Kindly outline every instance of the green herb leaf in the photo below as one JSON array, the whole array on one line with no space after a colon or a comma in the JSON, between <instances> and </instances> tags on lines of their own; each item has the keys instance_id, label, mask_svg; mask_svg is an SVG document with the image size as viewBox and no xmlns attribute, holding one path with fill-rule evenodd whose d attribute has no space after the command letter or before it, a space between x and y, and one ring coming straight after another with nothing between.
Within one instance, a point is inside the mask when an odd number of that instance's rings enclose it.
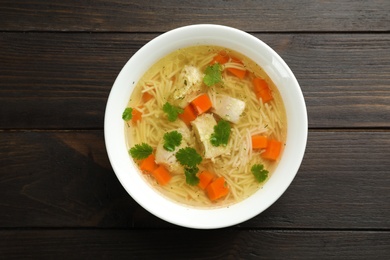
<instances>
[{"instance_id":1,"label":"green herb leaf","mask_svg":"<svg viewBox=\"0 0 390 260\"><path fill-rule=\"evenodd\" d=\"M251 171L255 178L259 183L263 182L267 179L269 171L265 170L263 165L261 164L256 164L252 166Z\"/></svg>"},{"instance_id":2,"label":"green herb leaf","mask_svg":"<svg viewBox=\"0 0 390 260\"><path fill-rule=\"evenodd\" d=\"M182 148L175 154L176 158L182 166L194 167L202 162L202 157L197 153L195 149L190 147L185 147L187 148Z\"/></svg>"},{"instance_id":3,"label":"green herb leaf","mask_svg":"<svg viewBox=\"0 0 390 260\"><path fill-rule=\"evenodd\" d=\"M185 169L186 183L192 186L194 186L198 184L199 183L199 179L196 175L199 170L199 168L195 166L196 167L186 167Z\"/></svg>"},{"instance_id":4,"label":"green herb leaf","mask_svg":"<svg viewBox=\"0 0 390 260\"><path fill-rule=\"evenodd\" d=\"M176 147L180 145L182 140L182 134L177 131L172 131L164 134L163 138L164 140L164 144L163 146L165 150L170 151L174 151Z\"/></svg>"},{"instance_id":5,"label":"green herb leaf","mask_svg":"<svg viewBox=\"0 0 390 260\"><path fill-rule=\"evenodd\" d=\"M208 87L212 86L222 81L222 66L218 63L213 64L215 65L210 65L206 67L205 74L203 81Z\"/></svg>"},{"instance_id":6,"label":"green herb leaf","mask_svg":"<svg viewBox=\"0 0 390 260\"><path fill-rule=\"evenodd\" d=\"M122 119L126 121L128 121L132 119L132 113L133 109L131 107L127 107L122 114Z\"/></svg>"},{"instance_id":7,"label":"green herb leaf","mask_svg":"<svg viewBox=\"0 0 390 260\"><path fill-rule=\"evenodd\" d=\"M141 143L136 145L129 150L130 155L135 159L139 159L138 160L147 158L153 152L153 148L149 145L145 143Z\"/></svg>"},{"instance_id":8,"label":"green herb leaf","mask_svg":"<svg viewBox=\"0 0 390 260\"><path fill-rule=\"evenodd\" d=\"M174 122L177 118L179 114L183 113L183 109L179 107L172 106L169 102L166 102L163 106L163 111L167 114L168 118L169 121Z\"/></svg>"},{"instance_id":9,"label":"green herb leaf","mask_svg":"<svg viewBox=\"0 0 390 260\"><path fill-rule=\"evenodd\" d=\"M214 126L214 131L211 135L210 137L210 141L212 145L217 147L221 145L226 146L228 142L231 130L230 124L226 121L224 120L220 120L216 126Z\"/></svg>"}]
</instances>

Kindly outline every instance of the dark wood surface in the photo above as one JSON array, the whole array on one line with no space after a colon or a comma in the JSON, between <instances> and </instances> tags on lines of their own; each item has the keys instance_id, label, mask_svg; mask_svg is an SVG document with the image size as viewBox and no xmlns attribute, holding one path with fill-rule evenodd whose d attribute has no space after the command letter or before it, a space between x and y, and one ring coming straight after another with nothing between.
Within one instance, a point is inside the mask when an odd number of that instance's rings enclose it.
<instances>
[{"instance_id":1,"label":"dark wood surface","mask_svg":"<svg viewBox=\"0 0 390 260\"><path fill-rule=\"evenodd\" d=\"M84 1L10 1L0 0L0 259L41 259L76 258L137 259L142 258L165 259L375 259L389 259L390 249L390 2L385 0L361 1L219 1ZM219 230L193 230L175 226L153 216L137 204L123 189L110 166L104 144L103 123L105 106L110 89L121 68L132 55L148 41L169 29L194 23L212 23L228 25L247 31L265 42L278 52L291 68L300 83L307 105L309 120L309 133L306 153L298 173L291 186L279 200L263 213L239 225Z\"/></svg>"}]
</instances>

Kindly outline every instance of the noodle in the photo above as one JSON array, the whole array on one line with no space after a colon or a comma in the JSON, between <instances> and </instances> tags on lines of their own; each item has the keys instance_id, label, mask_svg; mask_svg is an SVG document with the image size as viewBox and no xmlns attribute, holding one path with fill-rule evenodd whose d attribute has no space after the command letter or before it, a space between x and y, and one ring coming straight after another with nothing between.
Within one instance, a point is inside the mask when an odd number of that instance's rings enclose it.
<instances>
[{"instance_id":1,"label":"noodle","mask_svg":"<svg viewBox=\"0 0 390 260\"><path fill-rule=\"evenodd\" d=\"M203 72L213 59L216 54L222 50L242 60L243 64L230 61L222 65L223 70L222 75L224 81L217 86L207 87L202 83L201 92L206 93L210 99L212 104L216 103L220 95L224 95L238 99L245 102L245 109L241 115L238 122L231 124L231 132L227 149L227 153L208 159L204 158L199 166L199 172L206 170L224 177L230 192L224 197L215 202L209 199L205 191L196 186L187 185L184 174L173 175L168 184L163 186L159 185L151 175L142 174L150 185L165 196L177 202L196 207L212 207L230 205L249 197L265 184L258 183L251 172L251 166L255 164L262 164L269 172L269 178L277 165L277 162L264 160L260 155L262 151L253 149L251 139L253 135L266 135L272 138L285 142L286 136L286 122L284 106L276 87L265 72L254 62L240 54L225 48L214 46L193 46L175 51L159 61L149 69L137 84L128 105L142 112L142 120L134 124L126 124L126 133L129 149L137 144L146 143L156 149L165 133L177 129L189 129L190 133L188 145L199 151L200 146L195 137L194 130L179 119L173 122L168 121L162 109L164 104L172 99L172 93L180 87L178 83L183 67L187 65L194 66ZM266 79L269 84L274 98L271 102L265 103L255 95L250 78L241 79L228 72L228 68L249 70L253 75ZM154 97L146 102L142 102L142 96L145 92Z\"/></svg>"}]
</instances>

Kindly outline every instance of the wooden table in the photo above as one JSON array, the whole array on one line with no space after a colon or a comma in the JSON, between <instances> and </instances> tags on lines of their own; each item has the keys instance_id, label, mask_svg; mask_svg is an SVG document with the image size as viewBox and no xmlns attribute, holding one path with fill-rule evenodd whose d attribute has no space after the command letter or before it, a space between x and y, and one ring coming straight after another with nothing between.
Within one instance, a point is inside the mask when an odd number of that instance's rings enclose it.
<instances>
[{"instance_id":1,"label":"wooden table","mask_svg":"<svg viewBox=\"0 0 390 260\"><path fill-rule=\"evenodd\" d=\"M390 245L390 0L301 1L225 1L221 0L205 1L140 1L32 0L0 1L0 259L108 258L203 259L312 258L329 259L389 259ZM291 186L277 202L263 213L240 225L218 230L194 230L178 227L156 218L137 204L120 185L108 161L104 143L103 130L104 111L110 89L122 66L146 42L166 31L181 26L196 23L213 23L231 26L247 31L265 42L278 52L296 75L305 96L309 119L309 133L306 153L301 167Z\"/></svg>"}]
</instances>

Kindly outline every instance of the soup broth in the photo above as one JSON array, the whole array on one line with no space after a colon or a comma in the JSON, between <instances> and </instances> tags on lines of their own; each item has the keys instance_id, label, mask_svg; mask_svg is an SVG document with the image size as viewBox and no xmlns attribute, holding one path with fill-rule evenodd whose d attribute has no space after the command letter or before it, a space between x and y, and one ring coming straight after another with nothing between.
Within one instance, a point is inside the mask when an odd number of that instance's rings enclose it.
<instances>
[{"instance_id":1,"label":"soup broth","mask_svg":"<svg viewBox=\"0 0 390 260\"><path fill-rule=\"evenodd\" d=\"M155 63L142 77L137 84L129 101L128 107L122 115L125 121L125 133L130 155L138 166L140 173L150 185L164 196L177 202L196 207L213 207L232 205L250 196L263 186L272 175L283 152L287 129L284 105L277 88L263 69L250 59L233 50L217 46L192 46L175 51Z\"/></svg>"}]
</instances>

